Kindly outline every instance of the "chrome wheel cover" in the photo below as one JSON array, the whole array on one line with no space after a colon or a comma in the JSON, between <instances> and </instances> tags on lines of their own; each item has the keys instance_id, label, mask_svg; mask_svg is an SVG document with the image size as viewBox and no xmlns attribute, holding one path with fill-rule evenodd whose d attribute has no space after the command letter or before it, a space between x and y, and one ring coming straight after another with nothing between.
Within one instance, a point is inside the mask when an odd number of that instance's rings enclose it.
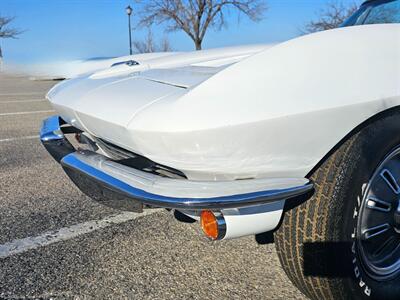
<instances>
[{"instance_id":1,"label":"chrome wheel cover","mask_svg":"<svg viewBox=\"0 0 400 300\"><path fill-rule=\"evenodd\" d=\"M400 274L400 148L397 148L388 155L381 163L370 179L361 202L359 214L357 222L357 241L362 263L365 269L370 276L377 280L388 280Z\"/></svg>"}]
</instances>

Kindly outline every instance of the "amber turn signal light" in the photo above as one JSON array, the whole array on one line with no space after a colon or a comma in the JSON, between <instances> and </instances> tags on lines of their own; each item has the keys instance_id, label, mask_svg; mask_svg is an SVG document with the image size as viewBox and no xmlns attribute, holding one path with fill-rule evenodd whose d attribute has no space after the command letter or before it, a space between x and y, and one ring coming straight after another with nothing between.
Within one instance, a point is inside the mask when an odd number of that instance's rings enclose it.
<instances>
[{"instance_id":1,"label":"amber turn signal light","mask_svg":"<svg viewBox=\"0 0 400 300\"><path fill-rule=\"evenodd\" d=\"M210 211L206 210L207 211L202 211L201 214L200 219L201 227L206 236L214 240L217 239L218 235L218 225L217 220L214 214Z\"/></svg>"}]
</instances>

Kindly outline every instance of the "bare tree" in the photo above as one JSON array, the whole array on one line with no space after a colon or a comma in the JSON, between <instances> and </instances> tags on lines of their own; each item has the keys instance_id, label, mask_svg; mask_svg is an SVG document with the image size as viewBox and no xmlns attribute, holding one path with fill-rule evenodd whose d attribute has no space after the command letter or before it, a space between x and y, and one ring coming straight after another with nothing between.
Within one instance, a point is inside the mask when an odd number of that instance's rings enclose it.
<instances>
[{"instance_id":1,"label":"bare tree","mask_svg":"<svg viewBox=\"0 0 400 300\"><path fill-rule=\"evenodd\" d=\"M208 29L212 27L219 30L226 25L225 15L231 13L237 13L239 18L240 15L245 15L253 21L260 21L267 9L266 0L162 0L142 1L138 0L138 2L144 2L141 13L142 17L138 25L147 27L156 24L167 23L167 31L173 31L182 30L193 40L196 50L200 50L205 36Z\"/></svg>"},{"instance_id":2,"label":"bare tree","mask_svg":"<svg viewBox=\"0 0 400 300\"><path fill-rule=\"evenodd\" d=\"M167 37L165 35L159 44L154 41L153 33L152 32L150 28L147 33L147 35L145 39L141 41L137 40L133 42L133 45L137 52L140 53L162 52L167 52L172 51L172 48L169 41Z\"/></svg>"},{"instance_id":3,"label":"bare tree","mask_svg":"<svg viewBox=\"0 0 400 300\"><path fill-rule=\"evenodd\" d=\"M151 30L149 30L145 39L140 41L138 40L133 41L133 45L137 52L142 53L148 53L155 52L155 48L153 36Z\"/></svg>"},{"instance_id":4,"label":"bare tree","mask_svg":"<svg viewBox=\"0 0 400 300\"><path fill-rule=\"evenodd\" d=\"M305 34L337 28L358 9L359 5L355 2L351 2L347 1L345 5L344 2L332 1L327 3L325 8L320 11L316 20L313 20L307 23L301 31Z\"/></svg>"},{"instance_id":5,"label":"bare tree","mask_svg":"<svg viewBox=\"0 0 400 300\"><path fill-rule=\"evenodd\" d=\"M17 36L23 32L23 31L10 27L9 28L10 23L14 20L14 17L6 17L0 16L0 38L17 38ZM0 47L0 63L3 57L2 53L1 44Z\"/></svg>"},{"instance_id":6,"label":"bare tree","mask_svg":"<svg viewBox=\"0 0 400 300\"><path fill-rule=\"evenodd\" d=\"M168 38L165 35L161 41L159 48L159 51L164 52L168 52L173 51L173 49Z\"/></svg>"}]
</instances>

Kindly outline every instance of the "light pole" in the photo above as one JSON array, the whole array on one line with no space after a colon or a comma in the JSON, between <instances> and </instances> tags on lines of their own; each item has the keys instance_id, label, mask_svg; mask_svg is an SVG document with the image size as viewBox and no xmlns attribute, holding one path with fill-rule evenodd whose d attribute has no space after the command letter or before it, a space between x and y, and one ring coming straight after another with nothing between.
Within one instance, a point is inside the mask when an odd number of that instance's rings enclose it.
<instances>
[{"instance_id":1,"label":"light pole","mask_svg":"<svg viewBox=\"0 0 400 300\"><path fill-rule=\"evenodd\" d=\"M129 35L129 43L130 55L132 55L132 47L131 30L131 15L133 11L133 9L128 5L126 8L126 12L128 16Z\"/></svg>"}]
</instances>

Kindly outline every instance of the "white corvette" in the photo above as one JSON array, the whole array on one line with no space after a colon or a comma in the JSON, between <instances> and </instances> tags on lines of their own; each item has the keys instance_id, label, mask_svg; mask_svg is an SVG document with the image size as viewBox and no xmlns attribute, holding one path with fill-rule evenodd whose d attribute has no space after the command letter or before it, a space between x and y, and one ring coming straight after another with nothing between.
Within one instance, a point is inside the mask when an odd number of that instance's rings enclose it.
<instances>
[{"instance_id":1,"label":"white corvette","mask_svg":"<svg viewBox=\"0 0 400 300\"><path fill-rule=\"evenodd\" d=\"M173 54L161 57L133 56L104 70L62 82L48 92L48 98L59 114L44 121L40 136L44 145L80 189L99 202L116 208L135 211L157 207L174 209L199 221L205 234L213 240L227 239L273 231L280 260L290 279L307 296L314 299L400 299L400 0L373 0L366 2L341 28L304 36L276 45L262 45Z\"/></svg>"}]
</instances>

